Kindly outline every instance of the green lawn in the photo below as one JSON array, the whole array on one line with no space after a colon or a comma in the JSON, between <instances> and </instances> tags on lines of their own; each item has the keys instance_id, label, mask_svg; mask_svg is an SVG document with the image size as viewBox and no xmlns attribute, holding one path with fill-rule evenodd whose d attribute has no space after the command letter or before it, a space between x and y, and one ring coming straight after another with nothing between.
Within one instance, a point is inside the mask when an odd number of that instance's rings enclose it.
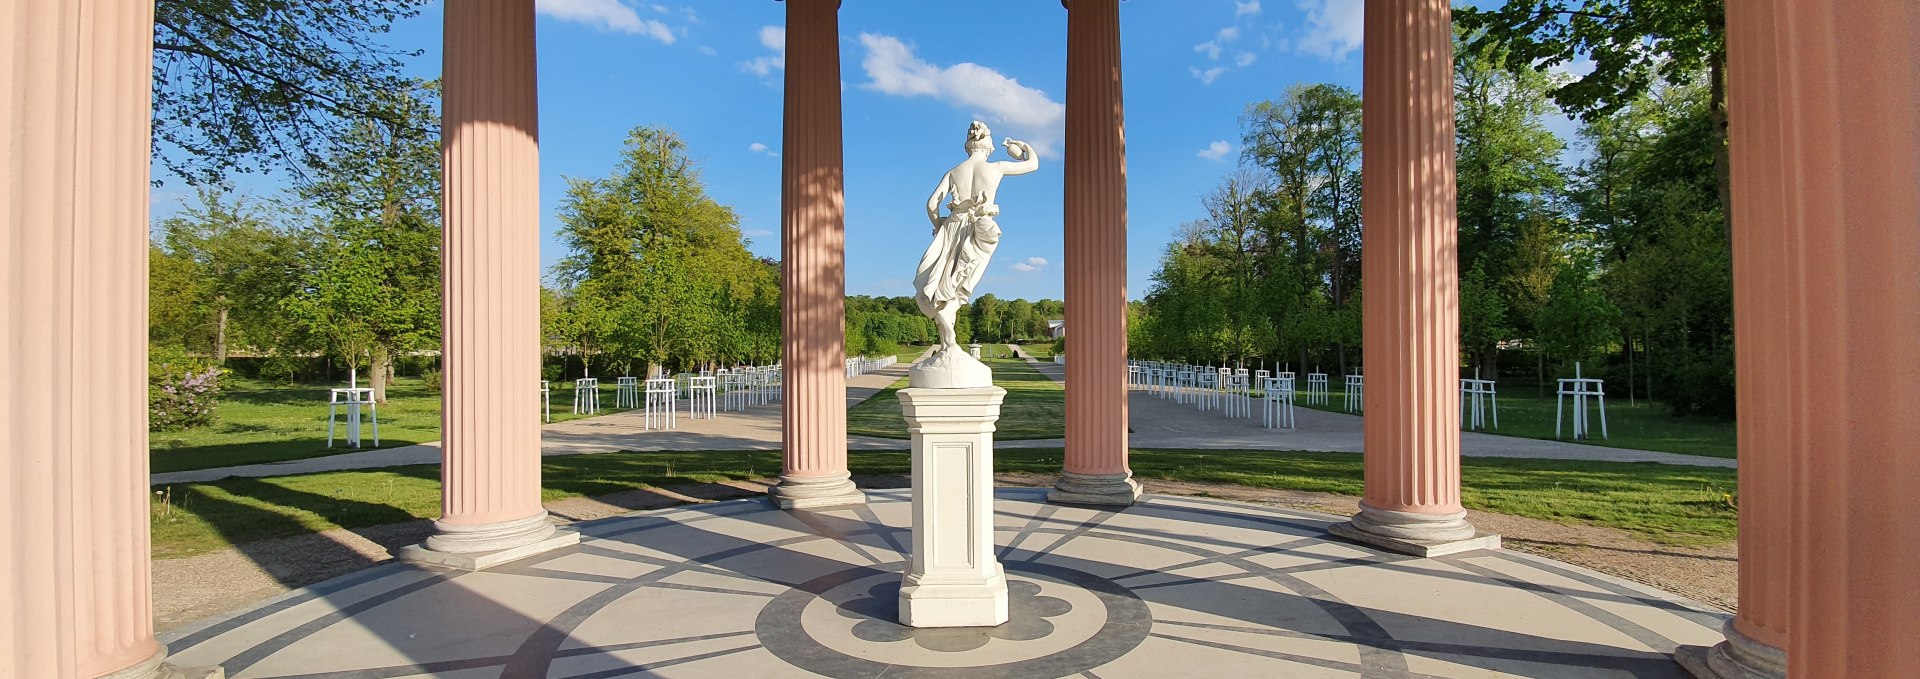
<instances>
[{"instance_id":1,"label":"green lawn","mask_svg":"<svg viewBox=\"0 0 1920 679\"><path fill-rule=\"evenodd\" d=\"M1063 387L1018 359L1006 358L1011 354L1004 345L983 345L982 356L989 356L988 347L997 347L1002 358L987 358L983 361L993 370L995 384L1008 391L997 426L996 437L1002 440L1027 440L1060 438L1064 436L1063 426L1065 393ZM907 378L901 378L887 389L847 411L847 433L905 440L909 438L896 392L907 387Z\"/></svg>"},{"instance_id":2,"label":"green lawn","mask_svg":"<svg viewBox=\"0 0 1920 679\"><path fill-rule=\"evenodd\" d=\"M898 363L910 365L919 359L926 351L928 347L922 346L904 345L900 347L902 353L894 354Z\"/></svg>"},{"instance_id":3,"label":"green lawn","mask_svg":"<svg viewBox=\"0 0 1920 679\"><path fill-rule=\"evenodd\" d=\"M150 435L150 470L155 473L294 460L353 452L337 439L334 448L327 448L328 390L337 384L289 384L229 376L223 380L217 420L212 426L173 432L155 432ZM418 378L399 378L388 390L389 403L379 405L380 449L440 440L440 402L438 394L428 391ZM551 404L554 422L588 417L571 413L574 393L570 382L555 383ZM616 389L610 381L601 383L602 413L615 411ZM537 391L529 388L528 417L541 416ZM363 439L371 450L371 423L363 429ZM344 413L336 437L344 437Z\"/></svg>"},{"instance_id":4,"label":"green lawn","mask_svg":"<svg viewBox=\"0 0 1920 679\"><path fill-rule=\"evenodd\" d=\"M1594 439L1576 443L1723 458L1735 458L1736 428L1733 421L1696 417L1676 417L1644 399L1631 406L1624 397L1609 398L1607 410L1608 439L1600 439L1597 409L1589 409ZM1492 434L1550 440L1554 439L1555 397L1551 390L1541 397L1534 386L1501 383L1498 388L1500 428L1482 431ZM1332 384L1326 405L1313 405L1297 402L1300 406L1332 412L1345 412L1343 384ZM1572 442L1569 412L1562 415L1562 440ZM1340 376L1329 376L1331 381L1339 382Z\"/></svg>"},{"instance_id":5,"label":"green lawn","mask_svg":"<svg viewBox=\"0 0 1920 679\"><path fill-rule=\"evenodd\" d=\"M1653 464L1486 458L1462 459L1463 501L1467 507L1527 517L1618 528L1669 544L1715 544L1735 538L1736 513L1723 494L1734 490L1734 470ZM179 558L255 541L340 528L358 528L437 516L439 508L439 468L434 464L383 469L222 481L166 487L153 501L153 554L158 558ZM598 454L548 458L542 463L545 501L655 487L762 478L779 472L779 452L697 451ZM1360 455L1339 453L1135 449L1130 461L1141 478L1225 483L1357 495L1362 491ZM995 453L999 471L1050 474L1060 470L1061 449L1004 449ZM850 452L849 467L855 474L905 474L910 466L905 452Z\"/></svg>"},{"instance_id":6,"label":"green lawn","mask_svg":"<svg viewBox=\"0 0 1920 679\"><path fill-rule=\"evenodd\" d=\"M1028 355L1033 357L1043 362L1050 362L1053 358L1053 343L1040 343L1038 344L1020 344L1021 349Z\"/></svg>"}]
</instances>

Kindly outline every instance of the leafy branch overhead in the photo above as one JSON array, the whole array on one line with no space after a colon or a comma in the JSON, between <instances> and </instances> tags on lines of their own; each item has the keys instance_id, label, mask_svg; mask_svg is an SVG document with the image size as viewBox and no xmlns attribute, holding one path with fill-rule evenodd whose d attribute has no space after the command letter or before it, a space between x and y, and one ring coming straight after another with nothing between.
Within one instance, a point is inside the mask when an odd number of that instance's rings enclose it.
<instances>
[{"instance_id":1,"label":"leafy branch overhead","mask_svg":"<svg viewBox=\"0 0 1920 679\"><path fill-rule=\"evenodd\" d=\"M381 105L382 94L410 90L409 80L401 74L402 60L420 55L420 51L396 49L381 41L397 21L415 16L427 0L157 0L155 8L153 122L155 158L172 174L191 184L219 184L230 172L253 173L287 172L298 184L306 182L308 169L331 156L330 145L355 125L374 119L391 126L418 126L417 132L438 136L433 118L417 119Z\"/></svg>"}]
</instances>

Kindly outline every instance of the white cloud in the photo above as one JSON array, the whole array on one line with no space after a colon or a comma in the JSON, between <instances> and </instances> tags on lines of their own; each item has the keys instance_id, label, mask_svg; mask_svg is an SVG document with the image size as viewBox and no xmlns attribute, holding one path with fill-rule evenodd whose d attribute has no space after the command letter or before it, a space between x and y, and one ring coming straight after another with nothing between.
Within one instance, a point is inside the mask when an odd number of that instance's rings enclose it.
<instances>
[{"instance_id":1,"label":"white cloud","mask_svg":"<svg viewBox=\"0 0 1920 679\"><path fill-rule=\"evenodd\" d=\"M1056 149L1064 135L1064 105L1049 98L1044 92L1027 86L991 68L972 63L962 63L942 68L920 59L911 47L892 36L862 33L858 38L868 52L861 62L869 81L859 87L895 96L934 98L966 111L1018 138L1025 138L1041 156L1058 157Z\"/></svg>"},{"instance_id":2,"label":"white cloud","mask_svg":"<svg viewBox=\"0 0 1920 679\"><path fill-rule=\"evenodd\" d=\"M673 44L677 39L672 29L666 24L657 20L641 18L634 8L619 0L537 0L537 12L561 20L585 24L608 30L648 37L665 44Z\"/></svg>"},{"instance_id":3,"label":"white cloud","mask_svg":"<svg viewBox=\"0 0 1920 679\"><path fill-rule=\"evenodd\" d=\"M1209 59L1218 60L1222 53L1224 45L1239 39L1240 29L1236 26L1231 26L1220 29L1212 39L1194 46L1194 51L1207 55Z\"/></svg>"},{"instance_id":4,"label":"white cloud","mask_svg":"<svg viewBox=\"0 0 1920 679\"><path fill-rule=\"evenodd\" d=\"M770 157L777 158L780 156L779 152L773 150L765 143L755 142L749 145L749 151L756 154L762 154Z\"/></svg>"},{"instance_id":5,"label":"white cloud","mask_svg":"<svg viewBox=\"0 0 1920 679\"><path fill-rule=\"evenodd\" d=\"M1014 263L1009 267L1018 272L1032 272L1037 271L1045 267L1049 263L1046 259L1039 257L1030 257L1023 261Z\"/></svg>"},{"instance_id":6,"label":"white cloud","mask_svg":"<svg viewBox=\"0 0 1920 679\"><path fill-rule=\"evenodd\" d=\"M706 56L713 56L717 55L717 51L711 46L702 46L697 49Z\"/></svg>"},{"instance_id":7,"label":"white cloud","mask_svg":"<svg viewBox=\"0 0 1920 679\"><path fill-rule=\"evenodd\" d=\"M744 230L741 235L751 238L769 237L775 235L773 231L765 229L753 229L749 230Z\"/></svg>"},{"instance_id":8,"label":"white cloud","mask_svg":"<svg viewBox=\"0 0 1920 679\"><path fill-rule=\"evenodd\" d=\"M1240 67L1247 67L1254 63L1257 59L1257 55L1252 52L1241 52L1235 59L1235 64Z\"/></svg>"},{"instance_id":9,"label":"white cloud","mask_svg":"<svg viewBox=\"0 0 1920 679\"><path fill-rule=\"evenodd\" d=\"M766 77L776 70L784 70L786 53L786 35L784 26L762 26L758 34L760 43L772 53L740 64L742 69L757 76Z\"/></svg>"},{"instance_id":10,"label":"white cloud","mask_svg":"<svg viewBox=\"0 0 1920 679\"><path fill-rule=\"evenodd\" d=\"M1300 6L1307 12L1305 30L1296 42L1296 48L1300 51L1332 60L1344 60L1347 54L1362 45L1364 32L1363 0L1301 0Z\"/></svg>"},{"instance_id":11,"label":"white cloud","mask_svg":"<svg viewBox=\"0 0 1920 679\"><path fill-rule=\"evenodd\" d=\"M1216 140L1196 153L1197 157L1213 161L1222 161L1227 155L1233 151L1232 145L1228 142L1224 140Z\"/></svg>"},{"instance_id":12,"label":"white cloud","mask_svg":"<svg viewBox=\"0 0 1920 679\"><path fill-rule=\"evenodd\" d=\"M1228 69L1223 66L1217 66L1204 70L1194 67L1189 68L1191 75L1206 85L1211 85L1221 75Z\"/></svg>"},{"instance_id":13,"label":"white cloud","mask_svg":"<svg viewBox=\"0 0 1920 679\"><path fill-rule=\"evenodd\" d=\"M1563 61L1547 67L1548 71L1560 81L1565 82L1580 79L1591 73L1597 65L1587 55L1578 55L1571 62ZM1535 66L1538 68L1540 64L1536 62Z\"/></svg>"},{"instance_id":14,"label":"white cloud","mask_svg":"<svg viewBox=\"0 0 1920 679\"><path fill-rule=\"evenodd\" d=\"M1235 18L1243 16L1260 14L1261 9L1261 4L1260 0L1250 0L1246 2L1242 2L1235 0Z\"/></svg>"}]
</instances>

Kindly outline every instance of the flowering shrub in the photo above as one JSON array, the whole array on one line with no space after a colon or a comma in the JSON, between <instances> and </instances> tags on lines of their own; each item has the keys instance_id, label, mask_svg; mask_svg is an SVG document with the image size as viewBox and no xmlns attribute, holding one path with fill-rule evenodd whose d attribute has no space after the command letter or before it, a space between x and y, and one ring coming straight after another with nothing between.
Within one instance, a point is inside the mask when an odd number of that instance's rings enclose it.
<instances>
[{"instance_id":1,"label":"flowering shrub","mask_svg":"<svg viewBox=\"0 0 1920 679\"><path fill-rule=\"evenodd\" d=\"M181 353L157 351L149 355L149 427L151 431L170 431L210 425L215 421L219 390L219 380L225 370Z\"/></svg>"}]
</instances>

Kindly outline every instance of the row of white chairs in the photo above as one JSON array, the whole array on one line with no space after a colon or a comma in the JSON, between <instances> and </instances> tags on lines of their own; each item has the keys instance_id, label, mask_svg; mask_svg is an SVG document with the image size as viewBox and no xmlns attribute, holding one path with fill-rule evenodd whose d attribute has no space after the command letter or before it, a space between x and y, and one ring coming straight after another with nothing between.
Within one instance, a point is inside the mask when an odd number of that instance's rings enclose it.
<instances>
[{"instance_id":1,"label":"row of white chairs","mask_svg":"<svg viewBox=\"0 0 1920 679\"><path fill-rule=\"evenodd\" d=\"M1276 376L1264 369L1254 370L1153 361L1128 361L1129 387L1205 411L1218 411L1225 417L1250 419L1254 400L1262 401L1263 421L1268 428L1293 428L1294 422L1295 377L1292 372L1283 372Z\"/></svg>"},{"instance_id":2,"label":"row of white chairs","mask_svg":"<svg viewBox=\"0 0 1920 679\"><path fill-rule=\"evenodd\" d=\"M643 410L643 428L672 429L677 425L679 402L685 400L689 419L714 419L719 411L745 411L748 407L780 404L783 398L783 368L777 364L769 366L749 365L642 379L630 376L616 377L616 408ZM574 380L573 412L577 414L596 414L601 410L599 378L584 377ZM847 377L854 377L892 366L898 362L894 356L850 358L846 362ZM541 383L543 419L551 423L551 382L544 379Z\"/></svg>"},{"instance_id":3,"label":"row of white chairs","mask_svg":"<svg viewBox=\"0 0 1920 679\"><path fill-rule=\"evenodd\" d=\"M889 367L897 363L897 357L889 355L882 357L859 357L846 359L846 377L851 378Z\"/></svg>"}]
</instances>

